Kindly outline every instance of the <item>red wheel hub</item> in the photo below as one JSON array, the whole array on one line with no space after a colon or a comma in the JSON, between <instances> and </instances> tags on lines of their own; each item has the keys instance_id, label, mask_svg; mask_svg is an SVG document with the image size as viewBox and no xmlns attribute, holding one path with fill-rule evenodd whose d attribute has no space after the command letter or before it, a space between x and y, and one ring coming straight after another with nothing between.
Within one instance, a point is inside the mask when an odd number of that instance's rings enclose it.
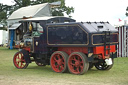
<instances>
[{"instance_id":1,"label":"red wheel hub","mask_svg":"<svg viewBox=\"0 0 128 85\"><path fill-rule=\"evenodd\" d=\"M17 53L14 57L14 65L18 68L24 68L24 67L26 64L23 54L21 52Z\"/></svg>"},{"instance_id":2,"label":"red wheel hub","mask_svg":"<svg viewBox=\"0 0 128 85\"><path fill-rule=\"evenodd\" d=\"M63 71L65 66L65 62L64 58L61 54L57 53L53 55L51 59L51 65L53 69L55 72L59 72Z\"/></svg>"},{"instance_id":3,"label":"red wheel hub","mask_svg":"<svg viewBox=\"0 0 128 85\"><path fill-rule=\"evenodd\" d=\"M71 72L75 74L79 74L83 71L83 67L84 67L83 61L81 56L76 54L74 54L70 56L68 61L68 65Z\"/></svg>"}]
</instances>

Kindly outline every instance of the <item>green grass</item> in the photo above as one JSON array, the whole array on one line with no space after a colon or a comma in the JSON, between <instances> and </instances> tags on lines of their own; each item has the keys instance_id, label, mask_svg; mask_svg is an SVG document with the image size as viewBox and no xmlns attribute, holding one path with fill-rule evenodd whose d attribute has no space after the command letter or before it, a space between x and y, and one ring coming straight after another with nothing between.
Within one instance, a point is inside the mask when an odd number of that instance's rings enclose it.
<instances>
[{"instance_id":1,"label":"green grass","mask_svg":"<svg viewBox=\"0 0 128 85\"><path fill-rule=\"evenodd\" d=\"M2 47L0 47L0 85L36 85L128 85L128 58L116 58L114 61L114 65L112 69L108 71L100 71L94 68L93 68L83 75L76 75L68 73L57 73L53 72L50 66L41 67L37 66L34 62L29 64L29 65L27 69L16 69L13 64L13 55L19 50L8 50L8 48Z\"/></svg>"}]
</instances>

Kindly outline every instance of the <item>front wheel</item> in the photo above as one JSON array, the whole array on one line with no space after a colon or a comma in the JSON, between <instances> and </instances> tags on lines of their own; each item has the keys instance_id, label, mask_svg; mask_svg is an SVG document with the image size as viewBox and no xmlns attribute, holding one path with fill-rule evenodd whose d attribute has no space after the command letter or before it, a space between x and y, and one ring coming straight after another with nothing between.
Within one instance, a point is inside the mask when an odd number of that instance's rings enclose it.
<instances>
[{"instance_id":1,"label":"front wheel","mask_svg":"<svg viewBox=\"0 0 128 85\"><path fill-rule=\"evenodd\" d=\"M28 63L26 63L25 58L23 57L25 57L21 51L19 52L18 52L14 55L13 60L14 66L19 69L23 69L28 68L26 67L30 64Z\"/></svg>"},{"instance_id":2,"label":"front wheel","mask_svg":"<svg viewBox=\"0 0 128 85\"><path fill-rule=\"evenodd\" d=\"M95 63L95 67L99 70L110 70L113 66L113 64L114 60L112 58L112 65L107 65L105 61L106 60L102 60L102 62L99 62Z\"/></svg>"}]
</instances>

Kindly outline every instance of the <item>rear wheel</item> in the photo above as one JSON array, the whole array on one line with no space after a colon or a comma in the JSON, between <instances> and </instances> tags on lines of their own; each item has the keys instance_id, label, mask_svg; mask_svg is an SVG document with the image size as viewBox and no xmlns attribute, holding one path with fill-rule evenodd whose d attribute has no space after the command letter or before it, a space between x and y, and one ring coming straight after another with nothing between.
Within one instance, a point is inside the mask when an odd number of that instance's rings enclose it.
<instances>
[{"instance_id":1,"label":"rear wheel","mask_svg":"<svg viewBox=\"0 0 128 85\"><path fill-rule=\"evenodd\" d=\"M86 55L80 52L74 52L71 54L70 55L68 59L68 68L70 73L77 74L82 74L88 71L89 65L89 63L88 63Z\"/></svg>"},{"instance_id":2,"label":"rear wheel","mask_svg":"<svg viewBox=\"0 0 128 85\"><path fill-rule=\"evenodd\" d=\"M112 65L107 65L104 59L102 62L99 62L95 63L95 67L99 70L110 70L113 66L113 63L112 64ZM112 62L115 62L114 61L112 58Z\"/></svg>"},{"instance_id":3,"label":"rear wheel","mask_svg":"<svg viewBox=\"0 0 128 85\"><path fill-rule=\"evenodd\" d=\"M51 67L53 71L60 73L62 73L66 71L67 69L67 65L66 64L68 56L67 53L66 53L62 51L57 51L55 52L51 55L50 62Z\"/></svg>"},{"instance_id":4,"label":"rear wheel","mask_svg":"<svg viewBox=\"0 0 128 85\"><path fill-rule=\"evenodd\" d=\"M28 62L27 64L24 58L25 57L22 52L18 52L14 55L13 60L14 66L19 69L23 69L28 68L26 67L30 64Z\"/></svg>"}]
</instances>

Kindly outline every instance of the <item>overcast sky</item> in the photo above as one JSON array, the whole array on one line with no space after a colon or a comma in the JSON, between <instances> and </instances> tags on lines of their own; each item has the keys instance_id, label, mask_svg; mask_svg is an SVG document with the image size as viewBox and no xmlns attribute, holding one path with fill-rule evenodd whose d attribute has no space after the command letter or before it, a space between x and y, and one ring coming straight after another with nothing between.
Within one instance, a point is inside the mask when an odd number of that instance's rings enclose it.
<instances>
[{"instance_id":1,"label":"overcast sky","mask_svg":"<svg viewBox=\"0 0 128 85\"><path fill-rule=\"evenodd\" d=\"M126 13L126 9L128 5L128 0L66 0L67 4L66 2L66 5L71 6L72 6L76 9L75 10L74 14L72 14L73 18L74 18L78 21L108 21L113 24L113 25L117 23L119 18L123 20L124 19L126 18L125 13Z\"/></svg>"},{"instance_id":2,"label":"overcast sky","mask_svg":"<svg viewBox=\"0 0 128 85\"><path fill-rule=\"evenodd\" d=\"M126 9L128 5L128 0L66 0L66 5L69 6L73 6L75 8L75 12L71 15L73 16L72 18L77 20L78 21L84 21L82 22L86 21L84 22L89 21L109 21L112 25L113 23L113 25L117 23L119 18L123 20L124 19L126 18L125 13L126 13ZM13 4L13 0L0 0L0 3L8 4L10 4L8 5Z\"/></svg>"}]
</instances>

